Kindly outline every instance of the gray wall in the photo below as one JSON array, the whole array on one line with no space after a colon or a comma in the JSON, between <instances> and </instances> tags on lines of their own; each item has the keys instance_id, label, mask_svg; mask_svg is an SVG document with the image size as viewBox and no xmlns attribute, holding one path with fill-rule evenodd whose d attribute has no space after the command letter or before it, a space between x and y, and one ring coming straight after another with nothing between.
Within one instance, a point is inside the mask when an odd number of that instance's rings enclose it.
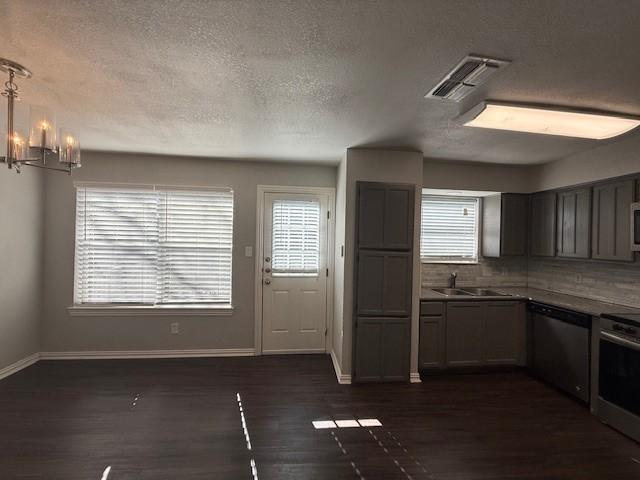
<instances>
[{"instance_id":1,"label":"gray wall","mask_svg":"<svg viewBox=\"0 0 640 480\"><path fill-rule=\"evenodd\" d=\"M619 141L615 140L611 143L598 144L596 148L552 162L535 167L532 171L529 187L531 191L539 191L573 185L640 172L640 136L635 134Z\"/></svg>"},{"instance_id":2,"label":"gray wall","mask_svg":"<svg viewBox=\"0 0 640 480\"><path fill-rule=\"evenodd\" d=\"M256 189L258 184L335 187L336 167L293 164L167 157L159 156L90 152L84 155L82 168L72 178L61 175L47 175L45 189L45 228L46 232L45 255L45 283L42 350L47 352L70 351L101 351L254 348L254 286L255 258L245 258L244 246L256 246ZM233 294L234 312L232 316L194 317L70 317L67 311L73 300L73 279L75 200L73 181L86 181L174 185L231 187L235 193L233 276ZM180 334L171 336L169 323L180 321Z\"/></svg>"},{"instance_id":3,"label":"gray wall","mask_svg":"<svg viewBox=\"0 0 640 480\"><path fill-rule=\"evenodd\" d=\"M0 169L0 268L2 272L0 277L0 370L39 351L39 338L42 291L43 227L43 179L41 170L26 167L20 176L3 165Z\"/></svg>"},{"instance_id":4,"label":"gray wall","mask_svg":"<svg viewBox=\"0 0 640 480\"><path fill-rule=\"evenodd\" d=\"M346 202L346 160L343 159L336 170L336 189L335 244L334 253L335 257L334 274L334 309L332 335L332 352L340 368L342 364L342 356L344 313L344 291L345 259L342 253L345 245L345 224Z\"/></svg>"},{"instance_id":5,"label":"gray wall","mask_svg":"<svg viewBox=\"0 0 640 480\"><path fill-rule=\"evenodd\" d=\"M489 164L485 163L456 161L448 161L429 159L424 159L423 170L423 188L462 190L487 191L519 193L526 193L530 191L531 170L536 167L517 165Z\"/></svg>"}]
</instances>

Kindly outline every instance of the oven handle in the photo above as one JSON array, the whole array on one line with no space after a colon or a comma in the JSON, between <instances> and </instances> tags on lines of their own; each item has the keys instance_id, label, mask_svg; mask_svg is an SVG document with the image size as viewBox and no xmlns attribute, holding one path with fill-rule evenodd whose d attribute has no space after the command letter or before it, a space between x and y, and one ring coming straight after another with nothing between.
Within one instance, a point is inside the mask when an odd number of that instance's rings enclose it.
<instances>
[{"instance_id":1,"label":"oven handle","mask_svg":"<svg viewBox=\"0 0 640 480\"><path fill-rule=\"evenodd\" d=\"M600 334L600 338L625 347L630 348L637 351L640 351L640 344L630 341L615 335L609 333L601 330Z\"/></svg>"}]
</instances>

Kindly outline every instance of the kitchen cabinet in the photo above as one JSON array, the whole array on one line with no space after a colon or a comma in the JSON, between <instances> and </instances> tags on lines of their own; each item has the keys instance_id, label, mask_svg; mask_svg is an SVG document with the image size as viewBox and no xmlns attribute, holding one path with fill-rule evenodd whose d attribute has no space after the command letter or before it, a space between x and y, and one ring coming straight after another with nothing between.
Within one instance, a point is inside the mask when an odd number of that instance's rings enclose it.
<instances>
[{"instance_id":1,"label":"kitchen cabinet","mask_svg":"<svg viewBox=\"0 0 640 480\"><path fill-rule=\"evenodd\" d=\"M419 365L420 370L437 370L449 368L455 368L510 365L524 365L526 348L526 317L525 302L514 300L484 301L479 300L469 301L421 302Z\"/></svg>"},{"instance_id":2,"label":"kitchen cabinet","mask_svg":"<svg viewBox=\"0 0 640 480\"><path fill-rule=\"evenodd\" d=\"M407 185L365 182L356 182L356 205L354 284L354 297L355 305L353 345L353 374L355 382L394 381L405 381L409 379L410 327L412 299L413 235L415 190L413 185Z\"/></svg>"},{"instance_id":3,"label":"kitchen cabinet","mask_svg":"<svg viewBox=\"0 0 640 480\"><path fill-rule=\"evenodd\" d=\"M556 196L555 192L542 192L530 195L530 218L529 225L530 255L540 257L552 257L556 255Z\"/></svg>"},{"instance_id":4,"label":"kitchen cabinet","mask_svg":"<svg viewBox=\"0 0 640 480\"><path fill-rule=\"evenodd\" d=\"M409 316L411 308L411 293L412 287L411 268L412 257L409 252L376 251L363 251L359 253L358 263L357 314L364 315Z\"/></svg>"},{"instance_id":5,"label":"kitchen cabinet","mask_svg":"<svg viewBox=\"0 0 640 480\"><path fill-rule=\"evenodd\" d=\"M485 312L484 338L485 342L484 361L487 365L510 365L523 364L525 360L525 306L523 302L500 301L498 302L488 302L484 304Z\"/></svg>"},{"instance_id":6,"label":"kitchen cabinet","mask_svg":"<svg viewBox=\"0 0 640 480\"><path fill-rule=\"evenodd\" d=\"M420 310L419 360L419 369L442 369L445 365L445 335L444 302L422 302Z\"/></svg>"},{"instance_id":7,"label":"kitchen cabinet","mask_svg":"<svg viewBox=\"0 0 640 480\"><path fill-rule=\"evenodd\" d=\"M630 204L635 200L634 179L625 180L598 184L593 187L592 238L592 258L602 260L625 261L634 261L634 254L631 249L630 226Z\"/></svg>"},{"instance_id":8,"label":"kitchen cabinet","mask_svg":"<svg viewBox=\"0 0 640 480\"><path fill-rule=\"evenodd\" d=\"M358 182L358 217L357 221L358 237L357 248L376 249L410 250L413 244L414 190L412 185L391 184L371 182Z\"/></svg>"},{"instance_id":9,"label":"kitchen cabinet","mask_svg":"<svg viewBox=\"0 0 640 480\"><path fill-rule=\"evenodd\" d=\"M579 258L589 258L591 254L591 187L560 191L557 195L557 238L556 251L558 257Z\"/></svg>"},{"instance_id":10,"label":"kitchen cabinet","mask_svg":"<svg viewBox=\"0 0 640 480\"><path fill-rule=\"evenodd\" d=\"M408 374L409 350L407 346L410 340L409 335L409 318L379 317L358 317L356 327L356 343L358 347L358 353L355 357L355 370L358 382L399 381L406 381Z\"/></svg>"},{"instance_id":11,"label":"kitchen cabinet","mask_svg":"<svg viewBox=\"0 0 640 480\"><path fill-rule=\"evenodd\" d=\"M484 313L483 302L448 302L446 312L446 365L450 367L473 366L480 366L483 362L483 351Z\"/></svg>"},{"instance_id":12,"label":"kitchen cabinet","mask_svg":"<svg viewBox=\"0 0 640 480\"><path fill-rule=\"evenodd\" d=\"M493 257L527 255L528 206L528 195L505 193L490 196L483 198L482 254L486 257Z\"/></svg>"}]
</instances>

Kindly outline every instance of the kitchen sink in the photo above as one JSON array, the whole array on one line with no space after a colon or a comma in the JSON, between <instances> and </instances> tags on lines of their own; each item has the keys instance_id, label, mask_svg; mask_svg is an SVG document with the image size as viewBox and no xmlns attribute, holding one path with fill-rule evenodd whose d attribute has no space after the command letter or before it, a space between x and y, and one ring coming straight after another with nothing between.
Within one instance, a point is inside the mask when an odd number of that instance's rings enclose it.
<instances>
[{"instance_id":1,"label":"kitchen sink","mask_svg":"<svg viewBox=\"0 0 640 480\"><path fill-rule=\"evenodd\" d=\"M432 290L438 293L449 296L449 295L472 296L473 294L467 291L461 289L451 288L432 288Z\"/></svg>"},{"instance_id":2,"label":"kitchen sink","mask_svg":"<svg viewBox=\"0 0 640 480\"><path fill-rule=\"evenodd\" d=\"M472 288L470 287L461 289L475 296L509 296L508 294L504 294L496 291L494 290L483 288Z\"/></svg>"}]
</instances>

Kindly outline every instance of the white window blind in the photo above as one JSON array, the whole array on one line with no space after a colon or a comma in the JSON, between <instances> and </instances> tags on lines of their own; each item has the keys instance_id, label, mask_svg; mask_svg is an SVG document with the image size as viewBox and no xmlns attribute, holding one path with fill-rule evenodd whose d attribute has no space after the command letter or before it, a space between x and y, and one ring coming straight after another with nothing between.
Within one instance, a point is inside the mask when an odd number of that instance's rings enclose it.
<instances>
[{"instance_id":1,"label":"white window blind","mask_svg":"<svg viewBox=\"0 0 640 480\"><path fill-rule=\"evenodd\" d=\"M478 260L478 199L470 197L454 197L427 195L423 195L421 213L421 260L428 262L465 261L469 262Z\"/></svg>"},{"instance_id":2,"label":"white window blind","mask_svg":"<svg viewBox=\"0 0 640 480\"><path fill-rule=\"evenodd\" d=\"M275 200L273 204L272 233L272 268L274 275L317 275L319 271L320 255L320 203L316 201L286 200Z\"/></svg>"},{"instance_id":3,"label":"white window blind","mask_svg":"<svg viewBox=\"0 0 640 480\"><path fill-rule=\"evenodd\" d=\"M231 297L233 212L233 195L231 191L211 191L167 190L159 188L120 188L82 187L77 189L75 289L74 300L76 304L192 304L196 303L217 304L231 304Z\"/></svg>"}]
</instances>

